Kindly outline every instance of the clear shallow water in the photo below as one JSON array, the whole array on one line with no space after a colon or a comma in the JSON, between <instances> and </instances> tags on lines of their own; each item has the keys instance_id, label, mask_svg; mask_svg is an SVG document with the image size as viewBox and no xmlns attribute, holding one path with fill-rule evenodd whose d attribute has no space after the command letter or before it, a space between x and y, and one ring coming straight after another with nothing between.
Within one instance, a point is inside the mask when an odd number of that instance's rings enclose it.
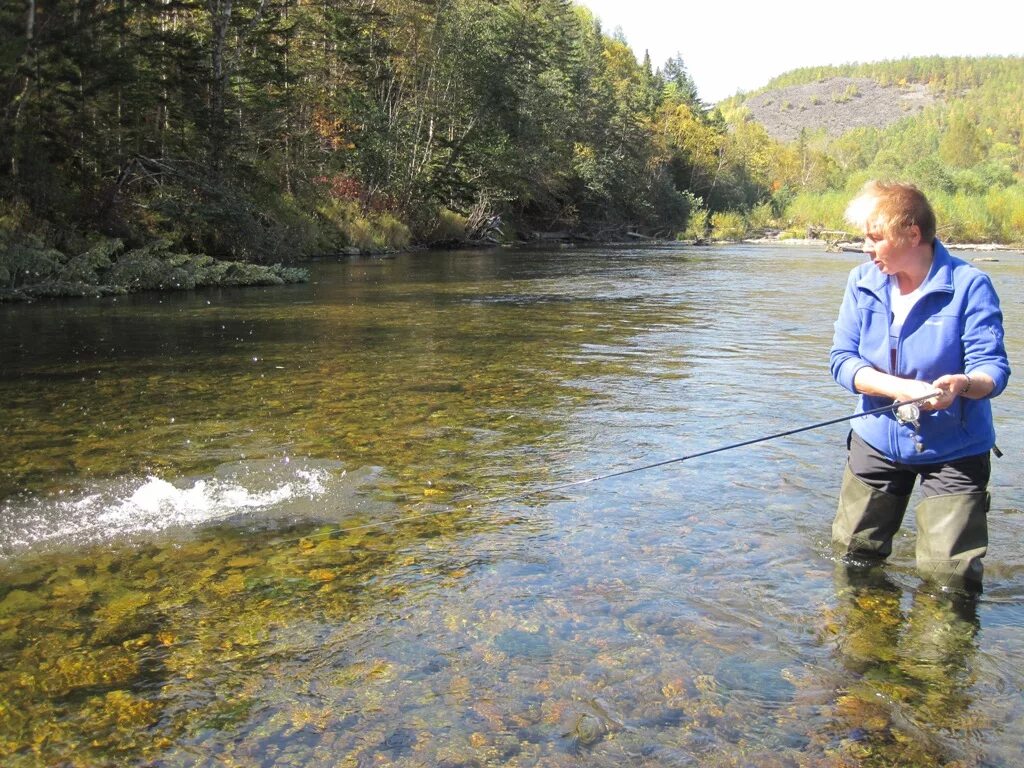
<instances>
[{"instance_id":1,"label":"clear shallow water","mask_svg":"<svg viewBox=\"0 0 1024 768\"><path fill-rule=\"evenodd\" d=\"M828 378L827 351L846 273L858 257L796 247L420 254L377 262L315 265L311 285L0 308L0 356L0 758L11 765L826 765L1010 765L1019 759L1024 679L1017 662L1024 645L1024 499L1017 467L1024 439L1016 384L996 402L1003 460L995 462L986 595L979 605L961 605L923 591L914 573L912 531L901 539L883 580L853 584L828 555L827 540L844 453L844 425L552 493L518 496L567 481L679 456L845 414L854 402ZM985 264L1003 300L1012 363L1022 359L1024 255L1001 254Z\"/></svg>"}]
</instances>

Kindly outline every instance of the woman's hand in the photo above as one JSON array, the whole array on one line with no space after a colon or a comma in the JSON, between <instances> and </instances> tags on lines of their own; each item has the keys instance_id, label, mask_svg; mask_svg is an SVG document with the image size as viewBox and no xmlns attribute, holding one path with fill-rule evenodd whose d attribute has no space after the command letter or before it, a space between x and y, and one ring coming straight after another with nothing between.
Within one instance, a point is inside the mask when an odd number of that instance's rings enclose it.
<instances>
[{"instance_id":1,"label":"woman's hand","mask_svg":"<svg viewBox=\"0 0 1024 768\"><path fill-rule=\"evenodd\" d=\"M914 401L939 391L936 397L918 403L919 408L924 411L940 410L949 407L955 397L933 383L909 379L900 379L899 390L894 399L898 402Z\"/></svg>"},{"instance_id":2,"label":"woman's hand","mask_svg":"<svg viewBox=\"0 0 1024 768\"><path fill-rule=\"evenodd\" d=\"M870 395L890 398L899 403L917 400L935 394L934 398L918 403L921 410L935 410L948 407L953 398L949 398L942 404L945 393L936 386L928 382L897 377L865 366L856 373L854 383L857 391Z\"/></svg>"},{"instance_id":3,"label":"woman's hand","mask_svg":"<svg viewBox=\"0 0 1024 768\"><path fill-rule=\"evenodd\" d=\"M987 397L993 390L995 385L993 380L987 374L976 371L969 374L965 373L944 375L933 382L931 386L942 391L948 398L948 404L941 407L948 407L957 396L973 399L981 399Z\"/></svg>"},{"instance_id":4,"label":"woman's hand","mask_svg":"<svg viewBox=\"0 0 1024 768\"><path fill-rule=\"evenodd\" d=\"M937 397L927 401L921 405L922 410L942 410L950 407L958 395L963 391L966 381L965 377L961 374L943 376L926 386L933 390L938 390L941 394Z\"/></svg>"}]
</instances>

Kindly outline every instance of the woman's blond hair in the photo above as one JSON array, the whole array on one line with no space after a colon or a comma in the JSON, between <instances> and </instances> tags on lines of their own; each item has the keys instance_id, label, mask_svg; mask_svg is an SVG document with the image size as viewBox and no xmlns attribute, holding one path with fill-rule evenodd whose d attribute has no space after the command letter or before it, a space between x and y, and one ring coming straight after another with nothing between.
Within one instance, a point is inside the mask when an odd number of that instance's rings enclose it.
<instances>
[{"instance_id":1,"label":"woman's blond hair","mask_svg":"<svg viewBox=\"0 0 1024 768\"><path fill-rule=\"evenodd\" d=\"M907 243L911 227L916 225L920 231L922 244L931 244L936 232L936 218L933 210L924 194L912 184L872 180L866 183L858 195L851 201L846 210L845 217L848 222L866 232L879 231L889 240L899 243Z\"/></svg>"}]
</instances>

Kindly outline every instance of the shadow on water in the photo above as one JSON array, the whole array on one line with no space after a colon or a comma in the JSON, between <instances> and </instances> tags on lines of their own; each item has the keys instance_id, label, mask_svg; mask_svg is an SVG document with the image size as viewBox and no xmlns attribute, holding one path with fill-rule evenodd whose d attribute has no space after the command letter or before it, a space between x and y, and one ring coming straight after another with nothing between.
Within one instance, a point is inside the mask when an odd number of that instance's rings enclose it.
<instances>
[{"instance_id":1,"label":"shadow on water","mask_svg":"<svg viewBox=\"0 0 1024 768\"><path fill-rule=\"evenodd\" d=\"M853 405L829 380L825 361L834 310L851 259L810 250L741 246L721 249L425 254L374 264L317 264L312 284L282 291L218 292L0 309L3 320L0 431L0 757L4 765L533 766L886 766L1011 765L1018 759L1024 683L1018 668L1024 622L1024 496L1009 464L996 464L987 591L979 602L961 603L924 591L912 570L912 529L883 571L850 574L824 554L846 435L843 426L581 488L521 497L550 485L724 445L839 415ZM1021 398L1009 390L999 404L1000 444L1010 457L1024 448ZM988 264L1004 296L1024 289L1020 264ZM1020 354L1024 320L1013 302L1005 304L1011 359Z\"/></svg>"}]
</instances>

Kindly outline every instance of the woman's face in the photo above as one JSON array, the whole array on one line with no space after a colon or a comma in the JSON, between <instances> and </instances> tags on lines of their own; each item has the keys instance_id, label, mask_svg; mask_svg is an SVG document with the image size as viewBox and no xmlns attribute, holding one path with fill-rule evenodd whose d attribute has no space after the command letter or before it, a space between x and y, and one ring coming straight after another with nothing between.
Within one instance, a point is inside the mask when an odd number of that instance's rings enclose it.
<instances>
[{"instance_id":1,"label":"woman's face","mask_svg":"<svg viewBox=\"0 0 1024 768\"><path fill-rule=\"evenodd\" d=\"M874 265L882 272L887 275L894 275L905 272L910 268L916 266L917 257L914 249L920 238L915 226L911 228L908 238L902 241L897 241L886 235L877 223L869 223L865 236L862 248L863 252L868 255Z\"/></svg>"}]
</instances>

